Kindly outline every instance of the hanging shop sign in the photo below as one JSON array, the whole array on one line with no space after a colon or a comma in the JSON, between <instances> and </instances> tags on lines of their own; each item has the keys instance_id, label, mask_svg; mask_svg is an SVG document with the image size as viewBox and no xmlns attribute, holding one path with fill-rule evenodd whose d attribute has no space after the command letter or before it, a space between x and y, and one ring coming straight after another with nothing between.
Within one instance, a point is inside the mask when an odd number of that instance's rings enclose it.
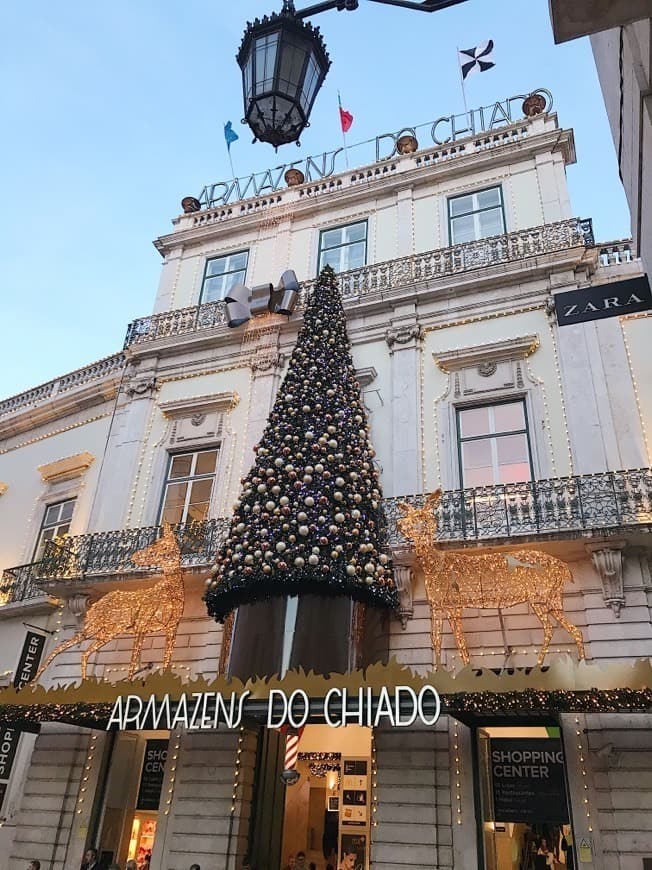
<instances>
[{"instance_id":1,"label":"hanging shop sign","mask_svg":"<svg viewBox=\"0 0 652 870\"><path fill-rule=\"evenodd\" d=\"M493 820L500 822L525 823L568 823L569 819L566 797L563 750L560 738L491 738L490 743L490 762L493 797Z\"/></svg>"},{"instance_id":2,"label":"hanging shop sign","mask_svg":"<svg viewBox=\"0 0 652 870\"><path fill-rule=\"evenodd\" d=\"M439 117L434 122L405 127L395 133L384 133L369 141L330 152L326 152L243 177L217 183L204 187L199 197L202 208L210 208L245 199L275 192L286 186L285 174L291 170L299 170L307 182L317 181L348 169L348 159L355 149L364 147L370 151L375 144L375 162L391 159L399 153L399 140L406 136L416 137L417 128L427 128L433 146L442 146L466 137L478 135L512 123L524 115L519 105L531 95L515 95L490 105L476 108L464 113ZM551 111L553 100L552 95L547 89L538 89L534 93L544 95L545 111ZM373 161L372 153L358 159L358 166Z\"/></svg>"},{"instance_id":3,"label":"hanging shop sign","mask_svg":"<svg viewBox=\"0 0 652 870\"><path fill-rule=\"evenodd\" d=\"M38 671L43 653L46 639L44 634L29 629L26 634L23 646L16 670L13 682L15 688L20 689L32 681Z\"/></svg>"},{"instance_id":4,"label":"hanging shop sign","mask_svg":"<svg viewBox=\"0 0 652 870\"><path fill-rule=\"evenodd\" d=\"M13 766L21 733L19 729L8 727L2 727L0 731L0 780L8 780Z\"/></svg>"},{"instance_id":5,"label":"hanging shop sign","mask_svg":"<svg viewBox=\"0 0 652 870\"><path fill-rule=\"evenodd\" d=\"M163 783L165 766L168 752L168 740L160 739L150 739L146 743L136 808L137 810L154 811L158 810Z\"/></svg>"},{"instance_id":6,"label":"hanging shop sign","mask_svg":"<svg viewBox=\"0 0 652 870\"><path fill-rule=\"evenodd\" d=\"M255 703L250 691L239 693L202 692L184 693L174 700L169 693L159 698L155 694L143 699L137 695L119 696L113 705L107 728L144 730L153 729L214 730L221 724L229 728L240 727L249 701ZM390 689L385 686L376 691L371 686L352 691L342 688L332 688L326 693L320 713L329 727L341 727L352 724L369 727L377 727L381 724L388 724L394 727L409 727L419 720L423 725L432 726L437 722L441 711L441 702L437 690L429 685L423 685L418 692L405 684ZM267 728L278 729L287 726L296 729L303 727L312 715L313 707L308 692L298 689L290 693L278 689L269 689L269 697L265 700Z\"/></svg>"},{"instance_id":7,"label":"hanging shop sign","mask_svg":"<svg viewBox=\"0 0 652 870\"><path fill-rule=\"evenodd\" d=\"M557 321L560 326L649 310L652 306L652 295L647 275L629 279L556 294L554 298Z\"/></svg>"}]
</instances>

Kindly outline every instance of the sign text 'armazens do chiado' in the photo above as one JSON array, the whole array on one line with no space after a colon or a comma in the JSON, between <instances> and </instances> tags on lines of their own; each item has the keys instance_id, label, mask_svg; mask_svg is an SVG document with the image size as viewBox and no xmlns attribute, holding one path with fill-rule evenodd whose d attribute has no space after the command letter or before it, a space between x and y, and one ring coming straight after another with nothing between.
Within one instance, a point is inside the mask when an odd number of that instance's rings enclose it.
<instances>
[{"instance_id":1,"label":"sign text 'armazens do chiado'","mask_svg":"<svg viewBox=\"0 0 652 870\"><path fill-rule=\"evenodd\" d=\"M301 169L307 182L317 181L348 169L348 158L359 148L364 148L364 155L356 156L358 165L372 162L371 145L375 144L375 162L387 160L398 154L398 142L401 137L409 135L417 137L416 129L427 128L432 145L428 143L425 147L441 146L513 123L522 117L521 103L530 95L514 95L491 105L472 109L464 113L438 117L434 122L405 127L394 133L383 133L371 140L344 148L307 157L244 177L223 181L204 187L199 197L199 202L203 208L217 207L232 202L273 193L286 186L285 173L291 169ZM552 95L547 89L538 89L533 93L545 95L547 112L551 111L553 100Z\"/></svg>"},{"instance_id":2,"label":"sign text 'armazens do chiado'","mask_svg":"<svg viewBox=\"0 0 652 870\"><path fill-rule=\"evenodd\" d=\"M367 687L352 691L342 688L331 688L323 698L311 699L304 690L298 689L289 694L279 689L270 689L268 698L261 700L253 698L250 691L239 693L201 692L184 693L174 700L168 693L159 698L155 694L143 699L136 695L119 696L115 702L106 729L141 730L157 729L212 730L221 725L231 728L239 727L245 714L264 715L267 727L277 729L287 725L293 728L301 728L311 719L316 718L331 727L341 727L352 724L370 727L385 723L395 727L408 727L418 721L431 727L439 718L441 707L439 694L431 685L424 685L418 692L408 686L403 685L392 688L382 687L377 690Z\"/></svg>"}]
</instances>

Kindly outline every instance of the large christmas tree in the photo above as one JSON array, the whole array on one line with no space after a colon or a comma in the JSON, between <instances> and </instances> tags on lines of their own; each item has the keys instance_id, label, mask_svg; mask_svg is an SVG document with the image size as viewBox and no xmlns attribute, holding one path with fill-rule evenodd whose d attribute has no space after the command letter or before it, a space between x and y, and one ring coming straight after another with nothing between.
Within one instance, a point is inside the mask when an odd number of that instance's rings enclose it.
<instances>
[{"instance_id":1,"label":"large christmas tree","mask_svg":"<svg viewBox=\"0 0 652 870\"><path fill-rule=\"evenodd\" d=\"M396 608L397 599L391 564L385 554L380 483L369 439L365 410L354 371L341 298L333 269L325 266L306 307L302 328L260 444L255 448L256 460L243 485L227 539L221 549L205 595L208 613L220 622L237 606L273 596L306 594L343 595L365 602Z\"/></svg>"}]
</instances>

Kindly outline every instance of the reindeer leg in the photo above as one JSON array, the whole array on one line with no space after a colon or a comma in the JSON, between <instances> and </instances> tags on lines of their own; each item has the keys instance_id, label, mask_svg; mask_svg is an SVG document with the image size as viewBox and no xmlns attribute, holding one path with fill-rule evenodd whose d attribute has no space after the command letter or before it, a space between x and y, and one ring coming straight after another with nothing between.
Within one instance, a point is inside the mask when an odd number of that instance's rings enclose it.
<instances>
[{"instance_id":1,"label":"reindeer leg","mask_svg":"<svg viewBox=\"0 0 652 870\"><path fill-rule=\"evenodd\" d=\"M163 669L166 670L170 667L176 638L176 634L178 626L178 621L173 625L168 627L166 633L166 643L163 664Z\"/></svg>"},{"instance_id":2,"label":"reindeer leg","mask_svg":"<svg viewBox=\"0 0 652 870\"><path fill-rule=\"evenodd\" d=\"M546 657L553 634L553 626L547 606L540 602L530 602L533 610L541 622L544 630L544 641L537 660L538 666L542 665Z\"/></svg>"},{"instance_id":3,"label":"reindeer leg","mask_svg":"<svg viewBox=\"0 0 652 870\"><path fill-rule=\"evenodd\" d=\"M567 619L562 610L553 610L552 615L557 621L571 636L574 640L576 644L578 652L578 659L585 659L584 639L581 630Z\"/></svg>"},{"instance_id":4,"label":"reindeer leg","mask_svg":"<svg viewBox=\"0 0 652 870\"><path fill-rule=\"evenodd\" d=\"M436 670L441 663L441 651L442 641L443 619L441 611L437 610L431 604L431 634L434 657L434 665Z\"/></svg>"},{"instance_id":5,"label":"reindeer leg","mask_svg":"<svg viewBox=\"0 0 652 870\"><path fill-rule=\"evenodd\" d=\"M144 632L140 632L134 635L134 641L128 674L128 679L133 679L140 663L140 659L142 648L144 641Z\"/></svg>"},{"instance_id":6,"label":"reindeer leg","mask_svg":"<svg viewBox=\"0 0 652 870\"><path fill-rule=\"evenodd\" d=\"M82 632L80 632L58 645L50 654L33 679L33 682L37 682L39 678L57 656L68 649L82 642L86 639Z\"/></svg>"},{"instance_id":7,"label":"reindeer leg","mask_svg":"<svg viewBox=\"0 0 652 870\"><path fill-rule=\"evenodd\" d=\"M457 609L448 613L448 619L451 626L459 653L464 665L468 665L470 661L470 656L468 652L468 648L466 642L462 622L462 609Z\"/></svg>"},{"instance_id":8,"label":"reindeer leg","mask_svg":"<svg viewBox=\"0 0 652 870\"><path fill-rule=\"evenodd\" d=\"M102 639L95 638L87 649L83 653L81 659L81 676L83 681L87 675L88 662L91 655L99 650L107 643L114 638Z\"/></svg>"}]
</instances>

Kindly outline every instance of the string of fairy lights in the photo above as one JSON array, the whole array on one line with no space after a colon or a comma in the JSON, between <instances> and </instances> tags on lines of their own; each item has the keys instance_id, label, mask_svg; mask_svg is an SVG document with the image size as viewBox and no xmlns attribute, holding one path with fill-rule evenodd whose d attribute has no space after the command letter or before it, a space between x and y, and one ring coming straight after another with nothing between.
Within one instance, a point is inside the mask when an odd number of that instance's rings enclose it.
<instances>
[{"instance_id":1,"label":"string of fairy lights","mask_svg":"<svg viewBox=\"0 0 652 870\"><path fill-rule=\"evenodd\" d=\"M232 793L232 802L230 810L231 816L232 818L236 811L236 803L238 795L238 789L240 785L240 779L242 760L242 755L244 747L245 735L245 731L244 726L240 726L236 751L236 758L234 770L234 775Z\"/></svg>"},{"instance_id":2,"label":"string of fairy lights","mask_svg":"<svg viewBox=\"0 0 652 870\"><path fill-rule=\"evenodd\" d=\"M377 816L378 810L378 787L377 774L378 770L377 761L377 748L375 730L372 728L371 735L371 827L374 828L378 826L378 820Z\"/></svg>"},{"instance_id":3,"label":"string of fairy lights","mask_svg":"<svg viewBox=\"0 0 652 870\"><path fill-rule=\"evenodd\" d=\"M90 736L88 749L83 768L77 800L77 807L76 811L78 815L82 814L90 777L93 766L93 762L98 746L97 742L98 738L98 733L93 731Z\"/></svg>"},{"instance_id":4,"label":"string of fairy lights","mask_svg":"<svg viewBox=\"0 0 652 870\"><path fill-rule=\"evenodd\" d=\"M172 737L172 752L167 794L165 804L164 815L169 815L171 806L173 801L177 767L180 752L181 738L181 732L176 732Z\"/></svg>"},{"instance_id":5,"label":"string of fairy lights","mask_svg":"<svg viewBox=\"0 0 652 870\"><path fill-rule=\"evenodd\" d=\"M578 755L580 767L582 790L583 793L582 802L587 828L589 833L593 831L589 801L589 796L588 773L586 765L586 758L588 751L588 742L585 748L583 744L583 734L580 728L580 720L577 715L574 721Z\"/></svg>"},{"instance_id":6,"label":"string of fairy lights","mask_svg":"<svg viewBox=\"0 0 652 870\"><path fill-rule=\"evenodd\" d=\"M455 767L455 809L456 825L462 825L462 767L461 754L459 746L459 724L457 719L453 718L453 746L454 752L453 756Z\"/></svg>"}]
</instances>

